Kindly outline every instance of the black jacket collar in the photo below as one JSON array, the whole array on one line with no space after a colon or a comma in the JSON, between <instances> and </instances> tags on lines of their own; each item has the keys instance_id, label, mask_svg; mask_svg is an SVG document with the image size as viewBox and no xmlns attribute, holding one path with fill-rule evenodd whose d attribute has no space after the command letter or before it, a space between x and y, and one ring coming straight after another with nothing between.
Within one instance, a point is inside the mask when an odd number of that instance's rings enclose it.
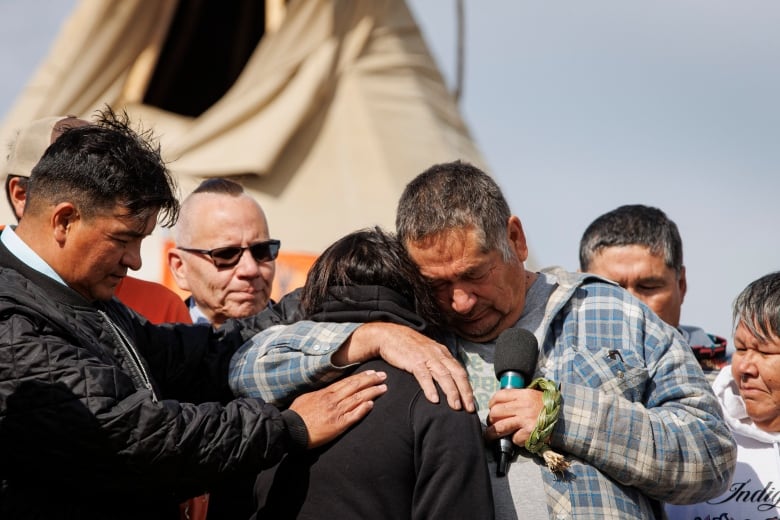
<instances>
[{"instance_id":1,"label":"black jacket collar","mask_svg":"<svg viewBox=\"0 0 780 520\"><path fill-rule=\"evenodd\" d=\"M330 298L324 302L320 311L310 317L312 321L355 322L362 323L376 321L390 322L408 326L420 332L427 332L428 323L413 311L413 304L394 290L381 286L366 285L364 286L336 287L330 288Z\"/></svg>"}]
</instances>

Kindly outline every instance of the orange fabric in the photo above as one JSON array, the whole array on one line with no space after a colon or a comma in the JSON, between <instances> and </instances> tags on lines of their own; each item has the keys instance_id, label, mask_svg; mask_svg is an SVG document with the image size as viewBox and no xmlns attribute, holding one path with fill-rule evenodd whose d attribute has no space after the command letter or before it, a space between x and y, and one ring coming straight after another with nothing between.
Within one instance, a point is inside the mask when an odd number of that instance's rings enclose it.
<instances>
[{"instance_id":1,"label":"orange fabric","mask_svg":"<svg viewBox=\"0 0 780 520\"><path fill-rule=\"evenodd\" d=\"M156 324L163 323L191 323L191 318L185 303L177 294L161 284L127 276L122 281L117 287L115 294L120 301L146 318L151 322Z\"/></svg>"},{"instance_id":2,"label":"orange fabric","mask_svg":"<svg viewBox=\"0 0 780 520\"><path fill-rule=\"evenodd\" d=\"M209 498L209 494L205 494L189 499L180 505L180 520L205 520L207 517Z\"/></svg>"},{"instance_id":3,"label":"orange fabric","mask_svg":"<svg viewBox=\"0 0 780 520\"><path fill-rule=\"evenodd\" d=\"M317 255L305 253L293 253L282 251L281 250L276 260L276 270L271 295L272 300L278 301L284 295L304 285L306 280L306 277L311 266L316 259Z\"/></svg>"}]
</instances>

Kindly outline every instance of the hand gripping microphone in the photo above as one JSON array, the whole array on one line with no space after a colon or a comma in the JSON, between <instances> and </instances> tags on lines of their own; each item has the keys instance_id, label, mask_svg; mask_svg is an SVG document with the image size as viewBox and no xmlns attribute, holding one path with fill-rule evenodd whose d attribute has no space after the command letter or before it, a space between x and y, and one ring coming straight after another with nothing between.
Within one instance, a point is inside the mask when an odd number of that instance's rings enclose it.
<instances>
[{"instance_id":1,"label":"hand gripping microphone","mask_svg":"<svg viewBox=\"0 0 780 520\"><path fill-rule=\"evenodd\" d=\"M508 329L501 333L497 339L494 360L494 368L496 376L499 380L501 389L510 388L514 389L525 388L530 382L535 371L538 355L538 343L536 338L530 331L519 329ZM514 445L510 436L499 438L498 447L498 461L496 474L500 477L505 475L510 460L514 452Z\"/></svg>"}]
</instances>

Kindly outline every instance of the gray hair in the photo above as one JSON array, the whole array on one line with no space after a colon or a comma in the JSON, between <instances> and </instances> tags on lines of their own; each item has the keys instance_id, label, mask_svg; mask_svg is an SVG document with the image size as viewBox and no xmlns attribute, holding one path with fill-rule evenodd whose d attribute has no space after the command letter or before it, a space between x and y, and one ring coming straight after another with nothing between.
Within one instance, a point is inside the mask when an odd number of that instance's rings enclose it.
<instances>
[{"instance_id":1,"label":"gray hair","mask_svg":"<svg viewBox=\"0 0 780 520\"><path fill-rule=\"evenodd\" d=\"M683 266L683 256L682 241L676 224L660 209L639 204L624 205L600 216L589 225L581 238L579 252L580 270L587 271L595 255L605 248L620 246L638 245L647 247L653 255L662 254L667 267L672 268L679 274Z\"/></svg>"},{"instance_id":2,"label":"gray hair","mask_svg":"<svg viewBox=\"0 0 780 520\"><path fill-rule=\"evenodd\" d=\"M509 207L500 189L494 180L478 168L468 163L456 161L434 165L408 183L399 200L396 217L396 230L398 238L404 245L427 238L448 230L472 227L476 229L483 251L498 250L505 262L517 261L507 237L507 224L511 215Z\"/></svg>"},{"instance_id":3,"label":"gray hair","mask_svg":"<svg viewBox=\"0 0 780 520\"><path fill-rule=\"evenodd\" d=\"M733 320L735 329L740 322L744 324L755 338L764 341L768 341L770 336L780 337L780 272L775 272L766 275L750 283L736 298L733 305Z\"/></svg>"}]
</instances>

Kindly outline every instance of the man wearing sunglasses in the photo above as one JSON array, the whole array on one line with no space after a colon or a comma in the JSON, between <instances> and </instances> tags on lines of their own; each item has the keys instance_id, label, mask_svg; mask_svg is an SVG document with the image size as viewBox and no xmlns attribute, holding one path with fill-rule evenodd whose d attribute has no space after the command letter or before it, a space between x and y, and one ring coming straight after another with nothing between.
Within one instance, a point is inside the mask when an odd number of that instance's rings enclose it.
<instances>
[{"instance_id":1,"label":"man wearing sunglasses","mask_svg":"<svg viewBox=\"0 0 780 520\"><path fill-rule=\"evenodd\" d=\"M245 193L241 185L227 179L216 178L203 181L182 204L180 218L174 230L176 246L168 252L169 267L179 287L192 293L187 302L193 323L211 323L216 329L230 318L241 318L256 314L268 305L275 272L275 262L280 246L280 240L270 239L267 221L262 209L252 197Z\"/></svg>"}]
</instances>

